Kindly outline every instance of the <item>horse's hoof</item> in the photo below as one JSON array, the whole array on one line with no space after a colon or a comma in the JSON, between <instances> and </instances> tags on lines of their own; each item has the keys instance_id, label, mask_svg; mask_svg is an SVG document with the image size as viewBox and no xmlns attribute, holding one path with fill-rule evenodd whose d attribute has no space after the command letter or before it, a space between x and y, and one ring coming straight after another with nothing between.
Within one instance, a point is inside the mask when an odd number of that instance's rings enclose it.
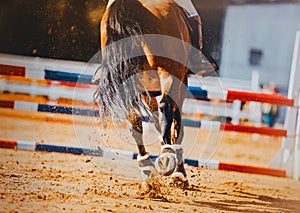
<instances>
[{"instance_id":1,"label":"horse's hoof","mask_svg":"<svg viewBox=\"0 0 300 213\"><path fill-rule=\"evenodd\" d=\"M170 185L177 187L184 188L188 186L189 184L188 185L188 180L186 178L183 173L179 172L174 172L170 177Z\"/></svg>"},{"instance_id":2,"label":"horse's hoof","mask_svg":"<svg viewBox=\"0 0 300 213\"><path fill-rule=\"evenodd\" d=\"M176 154L175 156L175 154L166 152L167 153L163 153L159 156L157 158L155 161L155 167L160 174L166 176L168 176L172 174L176 168L177 164Z\"/></svg>"}]
</instances>

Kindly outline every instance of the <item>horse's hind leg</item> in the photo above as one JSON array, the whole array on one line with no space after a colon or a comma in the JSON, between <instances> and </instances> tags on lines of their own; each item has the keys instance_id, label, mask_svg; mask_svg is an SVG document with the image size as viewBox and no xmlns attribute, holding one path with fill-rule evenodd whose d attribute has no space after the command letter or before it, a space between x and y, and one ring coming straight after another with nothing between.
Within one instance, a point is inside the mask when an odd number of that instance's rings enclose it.
<instances>
[{"instance_id":1,"label":"horse's hind leg","mask_svg":"<svg viewBox=\"0 0 300 213\"><path fill-rule=\"evenodd\" d=\"M142 118L134 111L136 110L132 110L131 109L130 114L128 119L130 123L130 130L132 135L136 142L139 154L137 158L139 166L139 168L142 174L143 179L146 179L151 178L157 175L158 174L153 162L152 161L148 152L147 152L143 142L143 137Z\"/></svg>"},{"instance_id":2,"label":"horse's hind leg","mask_svg":"<svg viewBox=\"0 0 300 213\"><path fill-rule=\"evenodd\" d=\"M186 96L187 90L187 86L186 88L187 82L187 78L185 77L183 81L183 84L178 88L180 88L177 107L174 113L173 133L172 137L174 142L175 142L175 147L177 159L178 162L177 167L175 171L176 172L183 175L185 180L187 176L184 166L183 151L182 146L181 146L184 134L184 130L182 122L182 115L181 117L183 102Z\"/></svg>"},{"instance_id":3,"label":"horse's hind leg","mask_svg":"<svg viewBox=\"0 0 300 213\"><path fill-rule=\"evenodd\" d=\"M161 147L162 151L162 154L167 153L168 153L172 156L175 157L176 166L173 170L169 170L165 168L165 175L169 175L172 174L171 179L176 178L184 182L186 181L186 179L187 175L184 167L183 150L181 145L183 137L183 127L181 119L181 112L180 108L176 104L175 109L174 116L170 132L171 132L171 144L165 144ZM169 162L172 157L166 156ZM166 162L166 160L162 158L161 160ZM169 168L171 168L169 164Z\"/></svg>"},{"instance_id":4,"label":"horse's hind leg","mask_svg":"<svg viewBox=\"0 0 300 213\"><path fill-rule=\"evenodd\" d=\"M156 159L155 163L156 167L160 173L167 176L173 173L176 168L176 153L174 149L173 151L172 144L173 144L172 139L172 134L171 129L174 117L174 108L176 105L176 97L174 100L174 95L172 92L172 87L174 87L173 83L173 76L164 69L158 66L158 75L160 79L161 89L162 95L161 99L159 103L159 121L161 128L161 133L163 141L162 142L161 152L160 156Z\"/></svg>"},{"instance_id":5,"label":"horse's hind leg","mask_svg":"<svg viewBox=\"0 0 300 213\"><path fill-rule=\"evenodd\" d=\"M181 115L181 111L184 99L186 95L187 90L186 86L187 80L185 77L182 83L177 79L173 82L169 92L169 95L165 97L165 103L164 101L165 106L169 106L164 108L165 120L167 121L167 125L165 125L165 132L164 139L165 145L162 146L162 153L166 153L175 154L176 162L176 168L175 168L171 178L176 177L174 178L179 179L185 183L187 175L184 167L183 150L181 145L184 133L183 128ZM170 106L167 105L170 104Z\"/></svg>"}]
</instances>

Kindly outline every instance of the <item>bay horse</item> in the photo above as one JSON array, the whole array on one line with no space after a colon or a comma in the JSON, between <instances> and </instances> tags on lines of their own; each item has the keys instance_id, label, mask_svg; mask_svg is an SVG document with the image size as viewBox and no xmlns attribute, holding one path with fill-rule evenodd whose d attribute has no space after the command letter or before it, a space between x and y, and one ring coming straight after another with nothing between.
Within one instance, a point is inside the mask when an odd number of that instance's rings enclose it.
<instances>
[{"instance_id":1,"label":"bay horse","mask_svg":"<svg viewBox=\"0 0 300 213\"><path fill-rule=\"evenodd\" d=\"M183 152L181 145L183 134L183 128L181 118L181 110L187 91L187 66L191 49L190 28L187 19L186 11L171 0L115 0L105 11L100 24L101 53L102 57L101 65L94 75L94 79L99 85L94 97L98 104L100 118L111 118L116 122L123 120L129 121L130 131L137 145L138 151L137 159L142 175L145 179L154 177L159 174L171 176L171 180L178 179L187 183L187 175L184 167ZM161 134L161 155L153 162L143 143L143 131L142 124L145 114L152 118L156 128ZM155 97L161 95L159 103Z\"/></svg>"}]
</instances>

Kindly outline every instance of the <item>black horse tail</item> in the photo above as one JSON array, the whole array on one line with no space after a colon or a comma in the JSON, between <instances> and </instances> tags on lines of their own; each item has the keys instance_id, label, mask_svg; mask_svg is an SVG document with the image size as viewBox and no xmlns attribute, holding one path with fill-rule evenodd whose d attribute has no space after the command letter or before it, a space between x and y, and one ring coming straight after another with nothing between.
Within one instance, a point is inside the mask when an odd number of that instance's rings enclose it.
<instances>
[{"instance_id":1,"label":"black horse tail","mask_svg":"<svg viewBox=\"0 0 300 213\"><path fill-rule=\"evenodd\" d=\"M137 6L143 7L137 0L116 0L110 7L108 13L108 17L106 25L107 39L106 47L102 52L102 62L97 71L100 76L98 89L94 96L95 100L98 102L100 118L103 119L109 117L116 121L126 120L129 114L131 109L139 110L147 108L140 95L144 88L140 82L138 72L141 68L144 55L141 45L141 41L143 32L141 24L138 22L141 10L136 10Z\"/></svg>"}]
</instances>

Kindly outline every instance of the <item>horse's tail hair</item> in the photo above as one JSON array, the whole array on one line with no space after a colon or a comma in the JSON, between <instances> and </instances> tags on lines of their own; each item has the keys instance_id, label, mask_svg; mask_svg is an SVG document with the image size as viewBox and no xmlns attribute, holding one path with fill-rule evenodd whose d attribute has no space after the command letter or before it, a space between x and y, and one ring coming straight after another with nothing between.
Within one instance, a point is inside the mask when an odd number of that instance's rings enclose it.
<instances>
[{"instance_id":1,"label":"horse's tail hair","mask_svg":"<svg viewBox=\"0 0 300 213\"><path fill-rule=\"evenodd\" d=\"M137 20L139 15L137 11L132 10L139 2L135 0L116 0L110 7L108 12L107 27L107 41L105 49L102 52L102 62L97 71L100 76L98 88L94 95L94 99L98 102L100 119L103 119L110 116L113 120L118 121L127 119L131 110L136 110L147 109L147 108L140 95L144 89L139 79L138 71L141 67L144 53L141 47L142 31L141 25Z\"/></svg>"}]
</instances>

